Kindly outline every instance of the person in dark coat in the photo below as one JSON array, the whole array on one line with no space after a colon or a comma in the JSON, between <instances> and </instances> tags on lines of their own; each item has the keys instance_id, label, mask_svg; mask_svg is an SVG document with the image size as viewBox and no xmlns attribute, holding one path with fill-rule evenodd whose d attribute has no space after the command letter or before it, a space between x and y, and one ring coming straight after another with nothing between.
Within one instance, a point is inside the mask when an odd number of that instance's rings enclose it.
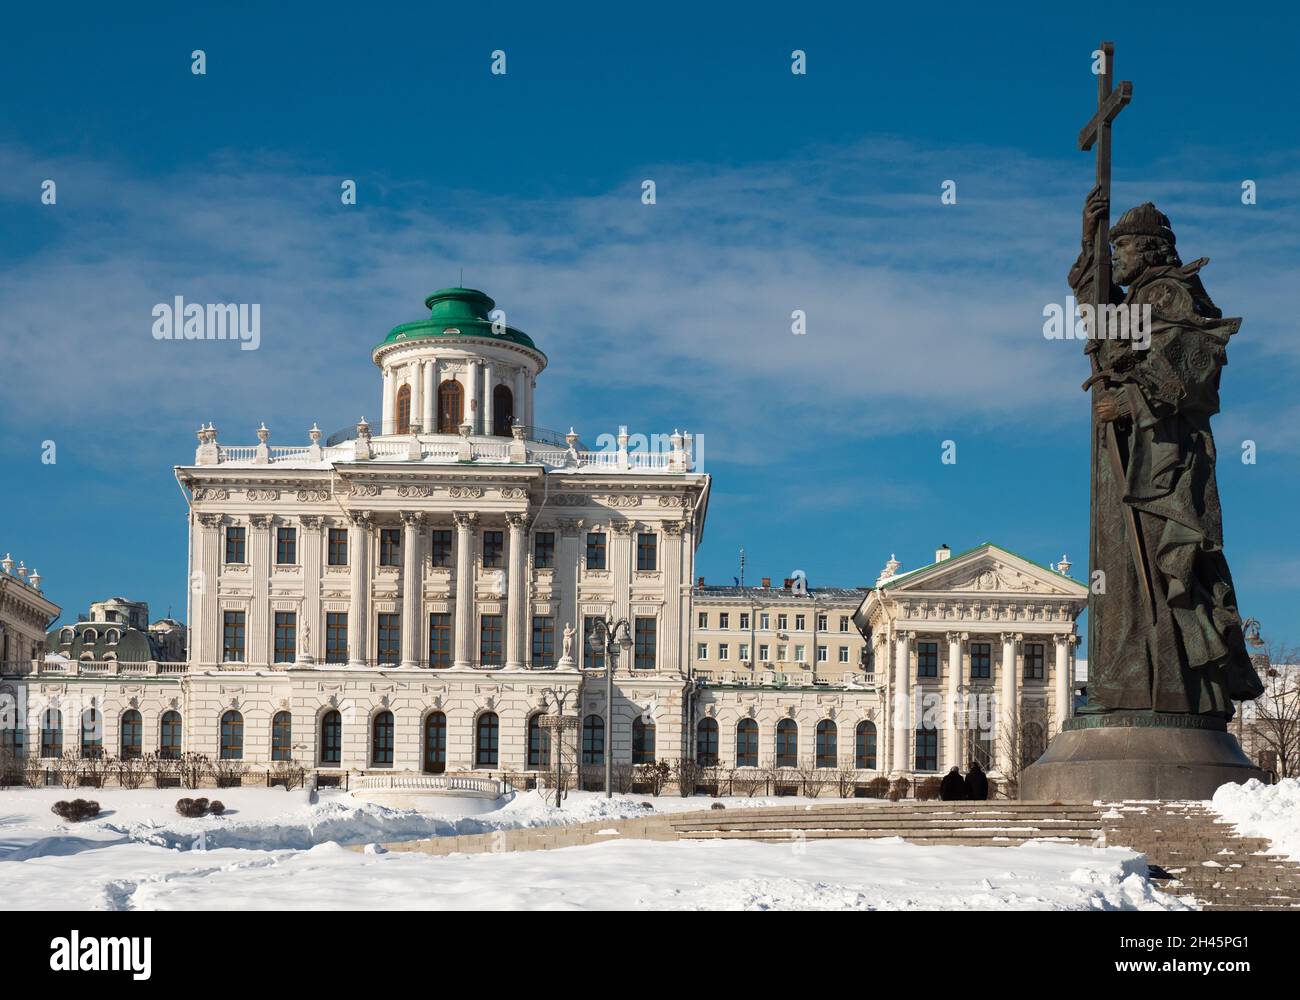
<instances>
[{"instance_id":1,"label":"person in dark coat","mask_svg":"<svg viewBox=\"0 0 1300 1000\"><path fill-rule=\"evenodd\" d=\"M965 800L969 797L966 785L957 766L953 766L950 771L942 780L940 790L940 798L944 801L956 801Z\"/></svg>"},{"instance_id":2,"label":"person in dark coat","mask_svg":"<svg viewBox=\"0 0 1300 1000\"><path fill-rule=\"evenodd\" d=\"M977 760L971 763L969 771L965 779L967 798L982 801L988 799L988 779Z\"/></svg>"}]
</instances>

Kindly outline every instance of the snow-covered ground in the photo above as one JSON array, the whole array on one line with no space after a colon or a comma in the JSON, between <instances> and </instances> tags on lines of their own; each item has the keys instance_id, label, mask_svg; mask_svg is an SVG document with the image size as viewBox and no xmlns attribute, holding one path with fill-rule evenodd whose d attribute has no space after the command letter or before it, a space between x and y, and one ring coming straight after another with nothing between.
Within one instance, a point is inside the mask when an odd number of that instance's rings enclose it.
<instances>
[{"instance_id":1,"label":"snow-covered ground","mask_svg":"<svg viewBox=\"0 0 1300 1000\"><path fill-rule=\"evenodd\" d=\"M1271 843L1273 852L1286 855L1300 862L1300 778L1287 778L1273 785L1266 785L1254 779L1243 784L1225 784L1216 791L1211 804L1213 809L1224 819L1234 824L1243 836L1267 838Z\"/></svg>"},{"instance_id":2,"label":"snow-covered ground","mask_svg":"<svg viewBox=\"0 0 1300 1000\"><path fill-rule=\"evenodd\" d=\"M175 813L178 790L26 789L0 790L0 909L336 909L381 907L394 909L667 908L750 909L1183 909L1185 904L1151 889L1142 859L1131 851L1045 843L1013 848L922 847L895 840L790 843L624 841L552 851L436 857L409 852L351 851L343 846L630 816L657 811L707 808L711 800L573 793L559 812L530 791L487 813L481 801L447 798L432 812L393 809L326 789L313 802L306 792L247 788L202 792L226 804L225 816L186 820ZM55 801L79 796L98 800L105 812L85 823L66 823L48 811ZM806 800L727 799L729 810Z\"/></svg>"}]
</instances>

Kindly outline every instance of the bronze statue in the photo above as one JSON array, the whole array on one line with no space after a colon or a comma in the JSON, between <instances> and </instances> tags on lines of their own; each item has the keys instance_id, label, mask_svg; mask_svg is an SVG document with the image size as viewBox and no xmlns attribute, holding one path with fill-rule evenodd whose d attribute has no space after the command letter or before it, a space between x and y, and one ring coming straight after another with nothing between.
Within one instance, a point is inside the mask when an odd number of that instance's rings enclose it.
<instances>
[{"instance_id":1,"label":"bronze statue","mask_svg":"<svg viewBox=\"0 0 1300 1000\"><path fill-rule=\"evenodd\" d=\"M1249 657L1223 544L1222 518L1215 474L1215 447L1209 419L1219 410L1218 388L1229 338L1238 331L1241 319L1224 319L1204 288L1199 274L1207 258L1182 265L1169 219L1148 202L1126 212L1109 232L1114 267L1107 303L1152 308L1148 345L1133 339L1110 339L1097 320L1085 350L1096 359L1088 388L1094 388L1094 435L1111 439L1120 464L1103 459L1099 440L1094 470L1092 575L1095 584L1089 601L1088 702L1082 713L1130 710L1233 717L1232 701L1257 698L1264 690ZM1110 207L1100 185L1089 194L1083 212L1083 249L1068 277L1079 301L1092 300L1097 230Z\"/></svg>"}]
</instances>

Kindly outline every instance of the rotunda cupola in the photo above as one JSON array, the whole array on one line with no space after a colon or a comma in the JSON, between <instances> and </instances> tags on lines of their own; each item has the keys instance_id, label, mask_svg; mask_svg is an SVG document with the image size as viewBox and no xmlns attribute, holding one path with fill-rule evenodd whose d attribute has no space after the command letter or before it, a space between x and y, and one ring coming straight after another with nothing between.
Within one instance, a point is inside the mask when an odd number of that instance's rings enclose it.
<instances>
[{"instance_id":1,"label":"rotunda cupola","mask_svg":"<svg viewBox=\"0 0 1300 1000\"><path fill-rule=\"evenodd\" d=\"M382 435L437 434L460 434L467 424L469 435L511 437L515 423L527 427L526 436L532 437L535 380L548 361L526 333L507 324L506 315L487 294L477 290L457 287L437 290L424 301L430 317L395 327L373 351L373 359L383 376Z\"/></svg>"}]
</instances>

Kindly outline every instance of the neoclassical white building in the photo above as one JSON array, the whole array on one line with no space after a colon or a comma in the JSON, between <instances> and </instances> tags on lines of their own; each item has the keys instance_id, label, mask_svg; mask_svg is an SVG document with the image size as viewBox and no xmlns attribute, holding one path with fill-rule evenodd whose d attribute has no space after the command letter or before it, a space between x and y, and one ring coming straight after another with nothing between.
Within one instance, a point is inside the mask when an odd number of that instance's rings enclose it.
<instances>
[{"instance_id":1,"label":"neoclassical white building","mask_svg":"<svg viewBox=\"0 0 1300 1000\"><path fill-rule=\"evenodd\" d=\"M291 759L316 772L515 774L550 766L546 716L570 716L581 763L645 764L688 757L729 768L857 768L862 779L928 775L970 758L969 719L912 718L932 693L1011 696L1015 714L1056 726L1067 707L1073 636L1087 593L1062 567L1050 570L988 544L905 574L892 559L873 588L722 588L691 585L710 498L710 477L696 468L692 435L674 432L657 451L622 429L604 451L533 426L534 390L548 359L526 334L505 324L484 293L455 287L428 297L429 318L396 327L371 353L382 380L382 417L326 440L314 425L306 445L274 446L264 425L255 445L224 445L212 424L200 428L194 461L175 470L189 502L189 654L185 663L110 657L72 628L50 632L46 658L6 666L0 689L27 707L17 742L34 754L56 746L121 753L190 751L265 768ZM605 719L606 662L586 640L599 623L625 623L615 667L612 718Z\"/></svg>"}]
</instances>

